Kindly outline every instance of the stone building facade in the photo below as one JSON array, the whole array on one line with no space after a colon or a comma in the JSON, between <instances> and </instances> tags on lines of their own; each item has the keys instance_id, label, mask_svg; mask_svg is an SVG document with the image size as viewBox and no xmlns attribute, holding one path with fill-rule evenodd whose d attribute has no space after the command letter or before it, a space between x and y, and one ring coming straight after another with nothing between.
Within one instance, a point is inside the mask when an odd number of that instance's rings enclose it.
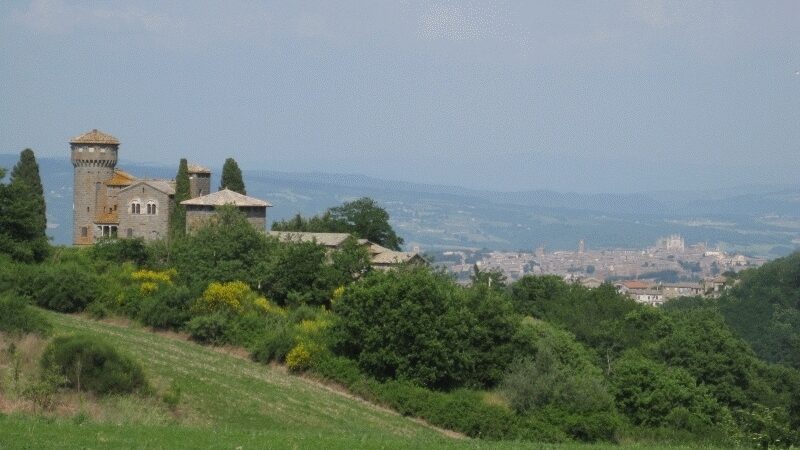
<instances>
[{"instance_id":1,"label":"stone building facade","mask_svg":"<svg viewBox=\"0 0 800 450\"><path fill-rule=\"evenodd\" d=\"M186 222L187 232L191 232L201 226L206 222L213 217L217 208L224 205L231 205L235 206L246 215L248 222L255 228L262 231L266 231L266 208L273 206L268 202L241 194L224 188L223 190L207 195L180 202L186 209Z\"/></svg>"},{"instance_id":2,"label":"stone building facade","mask_svg":"<svg viewBox=\"0 0 800 450\"><path fill-rule=\"evenodd\" d=\"M94 129L70 140L71 159L74 169L73 204L73 245L90 245L103 238L142 238L149 241L168 237L170 217L175 208L175 180L141 179L116 168L120 143L115 137ZM190 195L193 199L208 197L211 193L211 170L191 163L189 169ZM266 206L272 206L262 200L246 198L263 203L258 211L246 206L248 216L253 215L253 224L263 231L266 226Z\"/></svg>"}]
</instances>

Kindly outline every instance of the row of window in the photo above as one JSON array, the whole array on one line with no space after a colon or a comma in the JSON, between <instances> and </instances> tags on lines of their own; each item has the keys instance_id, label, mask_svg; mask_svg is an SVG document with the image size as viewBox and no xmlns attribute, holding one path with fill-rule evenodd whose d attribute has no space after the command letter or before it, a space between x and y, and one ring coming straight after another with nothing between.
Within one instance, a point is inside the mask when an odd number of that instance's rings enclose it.
<instances>
[{"instance_id":1,"label":"row of window","mask_svg":"<svg viewBox=\"0 0 800 450\"><path fill-rule=\"evenodd\" d=\"M149 201L146 205L145 213L149 215L157 215L157 206L154 201ZM142 210L141 205L138 201L133 201L130 206L130 210L131 214L142 214Z\"/></svg>"}]
</instances>

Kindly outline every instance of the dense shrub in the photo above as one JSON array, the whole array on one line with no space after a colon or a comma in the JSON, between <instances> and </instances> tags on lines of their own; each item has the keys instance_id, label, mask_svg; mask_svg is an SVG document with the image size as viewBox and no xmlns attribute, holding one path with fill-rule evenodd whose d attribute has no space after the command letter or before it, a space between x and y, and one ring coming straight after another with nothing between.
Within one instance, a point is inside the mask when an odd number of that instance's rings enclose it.
<instances>
[{"instance_id":1,"label":"dense shrub","mask_svg":"<svg viewBox=\"0 0 800 450\"><path fill-rule=\"evenodd\" d=\"M30 307L25 299L12 295L0 296L0 331L12 334L18 334L35 333L41 335L48 335L52 327L40 312Z\"/></svg>"},{"instance_id":2,"label":"dense shrub","mask_svg":"<svg viewBox=\"0 0 800 450\"><path fill-rule=\"evenodd\" d=\"M300 342L286 354L285 361L288 369L295 372L299 372L304 371L311 367L312 361L312 355L311 350L307 344Z\"/></svg>"},{"instance_id":3,"label":"dense shrub","mask_svg":"<svg viewBox=\"0 0 800 450\"><path fill-rule=\"evenodd\" d=\"M66 377L68 386L79 390L93 392L98 394L127 393L147 389L148 385L141 365L130 357L119 352L108 343L92 336L86 335L58 336L46 348L41 358L41 365L44 372L51 371Z\"/></svg>"},{"instance_id":4,"label":"dense shrub","mask_svg":"<svg viewBox=\"0 0 800 450\"><path fill-rule=\"evenodd\" d=\"M70 263L55 265L44 265L38 266L36 271L26 274L31 278L21 287L34 301L39 306L56 311L69 313L82 311L96 296L99 283L98 276L89 268Z\"/></svg>"},{"instance_id":5,"label":"dense shrub","mask_svg":"<svg viewBox=\"0 0 800 450\"><path fill-rule=\"evenodd\" d=\"M96 260L119 264L125 262L131 262L139 266L141 266L148 262L148 251L143 238L129 238L127 239L101 239L90 247L90 256Z\"/></svg>"},{"instance_id":6,"label":"dense shrub","mask_svg":"<svg viewBox=\"0 0 800 450\"><path fill-rule=\"evenodd\" d=\"M662 426L682 427L691 431L698 431L722 419L724 411L705 388L697 385L693 377L686 371L680 368L668 367L648 359L635 352L630 352L616 362L612 371L611 381L618 409L626 415L633 424L653 427Z\"/></svg>"},{"instance_id":7,"label":"dense shrub","mask_svg":"<svg viewBox=\"0 0 800 450\"><path fill-rule=\"evenodd\" d=\"M194 317L186 323L185 328L190 335L192 339L200 342L221 345L227 342L226 336L229 318L226 314L218 313Z\"/></svg>"},{"instance_id":8,"label":"dense shrub","mask_svg":"<svg viewBox=\"0 0 800 450\"><path fill-rule=\"evenodd\" d=\"M473 292L458 286L446 275L422 267L386 272L374 272L348 287L333 307L339 318L334 327L338 351L356 360L362 369L378 379L392 379L409 380L427 387L450 388L459 386L488 384L501 373L508 361L493 355L493 351L502 356L511 349L510 342L517 320L503 304L504 298L489 291Z\"/></svg>"},{"instance_id":9,"label":"dense shrub","mask_svg":"<svg viewBox=\"0 0 800 450\"><path fill-rule=\"evenodd\" d=\"M289 324L284 324L273 327L267 330L262 338L254 347L252 353L253 359L260 362L267 362L276 361L281 362L285 360L286 356L295 344L293 328Z\"/></svg>"},{"instance_id":10,"label":"dense shrub","mask_svg":"<svg viewBox=\"0 0 800 450\"><path fill-rule=\"evenodd\" d=\"M159 289L151 295L142 299L138 309L138 319L144 324L155 328L164 329L179 329L190 319L189 308L193 300L191 291L187 288L182 286L167 286Z\"/></svg>"}]
</instances>

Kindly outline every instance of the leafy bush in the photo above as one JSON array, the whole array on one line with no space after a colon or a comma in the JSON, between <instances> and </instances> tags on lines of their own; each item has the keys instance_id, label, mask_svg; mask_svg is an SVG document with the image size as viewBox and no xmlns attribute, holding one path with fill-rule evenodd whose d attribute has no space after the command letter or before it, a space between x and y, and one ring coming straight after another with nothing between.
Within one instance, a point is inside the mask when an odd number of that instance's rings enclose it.
<instances>
[{"instance_id":1,"label":"leafy bush","mask_svg":"<svg viewBox=\"0 0 800 450\"><path fill-rule=\"evenodd\" d=\"M138 310L138 318L143 324L160 329L177 329L182 327L190 318L189 307L192 301L192 293L188 288L181 286L164 286L141 300Z\"/></svg>"},{"instance_id":2,"label":"leafy bush","mask_svg":"<svg viewBox=\"0 0 800 450\"><path fill-rule=\"evenodd\" d=\"M144 264L148 261L148 252L143 238L129 238L127 239L102 239L91 246L89 253L93 259L112 263L131 262L140 266Z\"/></svg>"},{"instance_id":3,"label":"leafy bush","mask_svg":"<svg viewBox=\"0 0 800 450\"><path fill-rule=\"evenodd\" d=\"M87 335L58 336L46 348L41 358L41 365L44 372L51 371L65 377L67 385L77 390L93 392L98 394L129 393L147 389L148 385L141 365L130 357L119 352L109 344L95 337Z\"/></svg>"},{"instance_id":4,"label":"leafy bush","mask_svg":"<svg viewBox=\"0 0 800 450\"><path fill-rule=\"evenodd\" d=\"M287 355L295 345L293 328L285 324L268 329L259 343L254 346L252 353L253 359L260 362L284 361Z\"/></svg>"},{"instance_id":5,"label":"leafy bush","mask_svg":"<svg viewBox=\"0 0 800 450\"><path fill-rule=\"evenodd\" d=\"M615 363L611 379L617 406L629 419L634 424L654 427L661 426L685 426L694 431L719 421L723 414L722 409L704 387L697 385L694 378L686 371L680 368L668 367L645 358L634 351L625 355Z\"/></svg>"},{"instance_id":6,"label":"leafy bush","mask_svg":"<svg viewBox=\"0 0 800 450\"><path fill-rule=\"evenodd\" d=\"M185 326L186 331L190 334L191 338L199 342L208 343L218 345L226 343L226 336L229 317L220 313L213 314L195 317L188 321Z\"/></svg>"},{"instance_id":7,"label":"leafy bush","mask_svg":"<svg viewBox=\"0 0 800 450\"><path fill-rule=\"evenodd\" d=\"M11 295L12 296L0 296L0 331L12 334L18 334L35 333L43 336L49 334L52 327L42 314L29 306L27 301L23 298Z\"/></svg>"},{"instance_id":8,"label":"leafy bush","mask_svg":"<svg viewBox=\"0 0 800 450\"><path fill-rule=\"evenodd\" d=\"M285 359L287 367L292 371L299 372L307 370L312 365L312 355L307 345L301 342L289 351Z\"/></svg>"},{"instance_id":9,"label":"leafy bush","mask_svg":"<svg viewBox=\"0 0 800 450\"><path fill-rule=\"evenodd\" d=\"M92 269L68 263L56 265L43 265L39 266L24 288L37 305L54 311L71 313L82 311L95 297L97 293L96 289L100 284Z\"/></svg>"},{"instance_id":10,"label":"leafy bush","mask_svg":"<svg viewBox=\"0 0 800 450\"><path fill-rule=\"evenodd\" d=\"M510 308L504 308L504 297L489 291L470 291L458 286L444 274L433 272L426 268L408 268L389 272L372 272L361 280L349 286L334 306L334 311L340 316L333 331L337 341L336 350L354 359L365 372L379 379L405 379L428 387L449 388L460 386L489 384L501 373L508 361L509 344L515 330L516 317L510 314Z\"/></svg>"}]
</instances>

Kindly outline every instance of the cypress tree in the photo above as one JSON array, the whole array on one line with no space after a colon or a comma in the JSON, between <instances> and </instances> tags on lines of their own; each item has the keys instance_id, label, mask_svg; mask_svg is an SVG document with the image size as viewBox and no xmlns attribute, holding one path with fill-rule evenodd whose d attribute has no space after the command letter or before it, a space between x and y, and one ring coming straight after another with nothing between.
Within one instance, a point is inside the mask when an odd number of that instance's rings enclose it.
<instances>
[{"instance_id":1,"label":"cypress tree","mask_svg":"<svg viewBox=\"0 0 800 450\"><path fill-rule=\"evenodd\" d=\"M35 229L37 235L46 239L46 227L47 223L46 214L46 208L42 183L40 177L38 164L36 160L34 152L29 148L23 150L20 154L20 160L11 171L10 183L23 186L32 195L31 204L35 205L35 216L30 219L36 222Z\"/></svg>"},{"instance_id":2,"label":"cypress tree","mask_svg":"<svg viewBox=\"0 0 800 450\"><path fill-rule=\"evenodd\" d=\"M232 158L226 158L222 171L220 190L228 188L227 189L246 195L245 185L244 184L241 171L236 161Z\"/></svg>"},{"instance_id":3,"label":"cypress tree","mask_svg":"<svg viewBox=\"0 0 800 450\"><path fill-rule=\"evenodd\" d=\"M19 162L12 170L9 184L0 185L0 253L5 253L17 260L27 262L40 262L46 257L49 250L49 245L46 234L47 222L45 212L45 201L38 167L33 150L26 149L21 153ZM5 174L5 170L0 170L0 180Z\"/></svg>"},{"instance_id":4,"label":"cypress tree","mask_svg":"<svg viewBox=\"0 0 800 450\"><path fill-rule=\"evenodd\" d=\"M188 171L188 164L186 159L182 158L179 164L179 168L176 176L175 199L175 208L170 219L170 226L171 238L176 238L184 235L186 228L186 211L184 206L179 203L190 198L190 183Z\"/></svg>"}]
</instances>

